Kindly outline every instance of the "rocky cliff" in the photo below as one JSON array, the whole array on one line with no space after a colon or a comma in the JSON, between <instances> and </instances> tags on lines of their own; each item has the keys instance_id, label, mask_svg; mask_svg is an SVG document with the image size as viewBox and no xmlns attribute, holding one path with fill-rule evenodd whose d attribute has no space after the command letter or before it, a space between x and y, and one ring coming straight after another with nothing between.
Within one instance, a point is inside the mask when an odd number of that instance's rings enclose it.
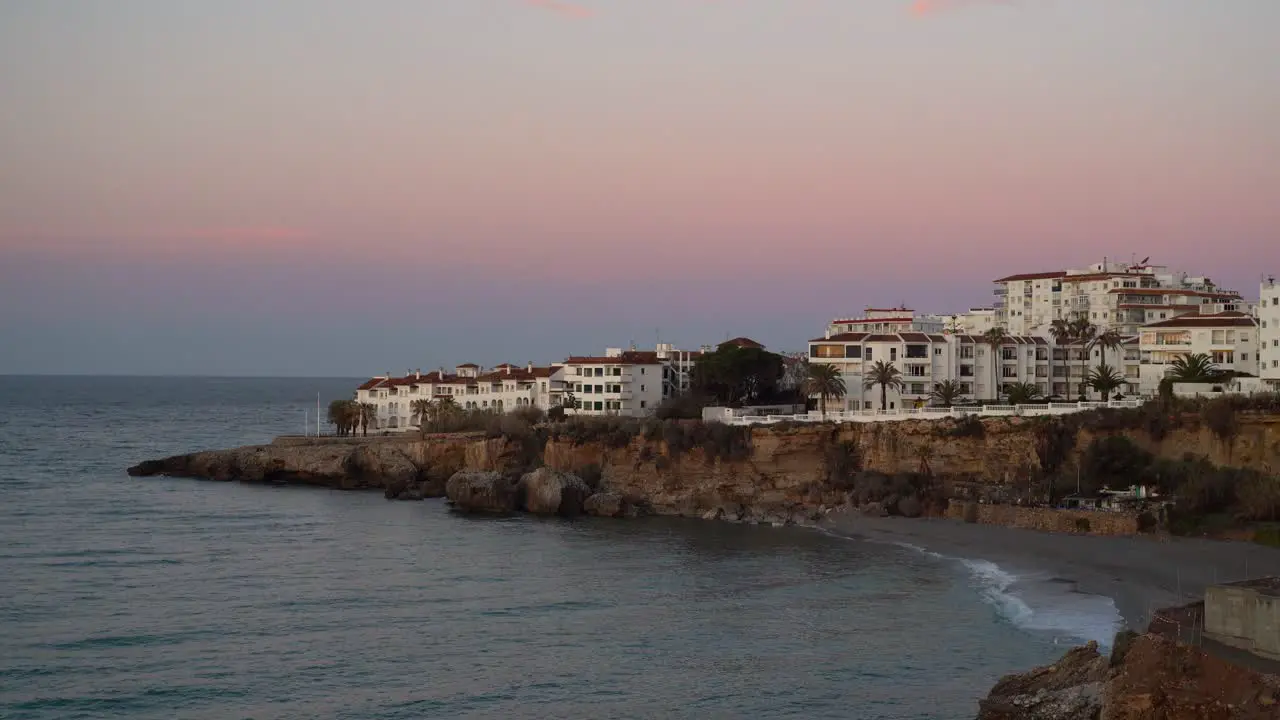
<instances>
[{"instance_id":1,"label":"rocky cliff","mask_svg":"<svg viewBox=\"0 0 1280 720\"><path fill-rule=\"evenodd\" d=\"M1141 635L1121 634L1110 658L1098 654L1096 642L1067 652L1056 664L1003 678L980 704L978 720L1214 720L1223 719L1256 720L1280 718L1280 679L1238 667L1193 647L1182 645L1153 634Z\"/></svg>"},{"instance_id":2,"label":"rocky cliff","mask_svg":"<svg viewBox=\"0 0 1280 720\"><path fill-rule=\"evenodd\" d=\"M593 490L612 493L654 513L781 522L813 517L850 501L862 506L881 504L906 515L944 512L949 498L983 496L996 497L1035 474L1073 461L1093 436L1106 432L1124 434L1160 457L1181 458L1186 452L1206 456L1215 462L1272 471L1280 465L1280 421L1275 416L1242 416L1234 436L1228 441L1192 420L1157 437L1142 429L1102 429L1071 425L1056 419L1003 419L833 424L799 424L788 427L736 428L669 422L633 435L591 437L544 431L529 436L488 438L474 434L415 438L370 439L366 442L289 442L183 455L142 463L128 470L132 476L162 475L253 482L298 483L345 489L381 489L390 497L413 499L445 495L447 480L457 472L495 472L515 483L526 471L543 466L584 478ZM862 479L856 488L851 479L860 472Z\"/></svg>"}]
</instances>

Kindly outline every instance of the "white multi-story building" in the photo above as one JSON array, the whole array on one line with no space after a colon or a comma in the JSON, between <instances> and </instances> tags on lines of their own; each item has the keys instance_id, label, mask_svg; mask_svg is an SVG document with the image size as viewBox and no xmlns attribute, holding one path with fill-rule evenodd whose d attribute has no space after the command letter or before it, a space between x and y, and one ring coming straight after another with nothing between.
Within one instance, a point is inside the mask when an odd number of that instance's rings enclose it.
<instances>
[{"instance_id":1,"label":"white multi-story building","mask_svg":"<svg viewBox=\"0 0 1280 720\"><path fill-rule=\"evenodd\" d=\"M572 393L576 403L575 414L598 415L642 416L653 413L668 393L669 364L655 351L622 350L618 348L608 348L603 356L571 356L564 361L563 368L566 392ZM664 371L668 371L668 377L664 380Z\"/></svg>"},{"instance_id":2,"label":"white multi-story building","mask_svg":"<svg viewBox=\"0 0 1280 720\"><path fill-rule=\"evenodd\" d=\"M952 324L952 316L933 314L919 314L910 308L902 307L893 308L867 308L861 317L848 316L832 320L826 331L832 334L856 332L875 333L917 332L937 334L947 331Z\"/></svg>"},{"instance_id":3,"label":"white multi-story building","mask_svg":"<svg viewBox=\"0 0 1280 720\"><path fill-rule=\"evenodd\" d=\"M1088 268L1011 275L995 281L995 322L1012 334L1045 334L1054 320L1086 318L1100 329L1115 329L1123 335L1136 335L1142 325L1189 313L1245 311L1249 309L1237 292L1219 289L1209 278L1171 272L1165 267L1139 263L1118 263L1105 260Z\"/></svg>"},{"instance_id":4,"label":"white multi-story building","mask_svg":"<svg viewBox=\"0 0 1280 720\"><path fill-rule=\"evenodd\" d=\"M1270 277L1261 284L1259 301L1256 310L1256 314L1259 324L1259 375L1273 390L1280 391L1280 285L1274 277Z\"/></svg>"},{"instance_id":5,"label":"white multi-story building","mask_svg":"<svg viewBox=\"0 0 1280 720\"><path fill-rule=\"evenodd\" d=\"M965 313L957 315L948 330L954 332L973 335L980 335L998 326L996 319L996 312L994 307L971 308Z\"/></svg>"},{"instance_id":6,"label":"white multi-story building","mask_svg":"<svg viewBox=\"0 0 1280 720\"><path fill-rule=\"evenodd\" d=\"M1240 312L1226 312L1206 315L1190 314L1147 325L1142 328L1140 336L1141 370L1141 393L1151 395L1158 392L1159 384L1178 357L1194 354L1205 354L1221 370L1257 375L1259 368L1259 323L1254 317Z\"/></svg>"},{"instance_id":7,"label":"white multi-story building","mask_svg":"<svg viewBox=\"0 0 1280 720\"><path fill-rule=\"evenodd\" d=\"M899 369L904 386L887 391L888 409L928 405L937 383L950 379L959 383L962 401L994 399L996 388L1024 382L1034 384L1043 395L1050 395L1050 342L1044 337L1009 336L997 354L977 336L965 334L947 334L908 332L888 333L844 332L810 340L808 354L810 362L834 365L841 374L846 385L845 410L879 409L881 394L880 386L866 387L866 374L876 361L884 360Z\"/></svg>"},{"instance_id":8,"label":"white multi-story building","mask_svg":"<svg viewBox=\"0 0 1280 720\"><path fill-rule=\"evenodd\" d=\"M420 371L408 372L402 377L394 377L389 374L373 377L357 388L355 398L357 402L373 404L377 409L377 423L373 429L406 429L420 426L421 419L413 407L416 400L441 401L448 397L458 408L503 412L526 406L534 406L547 409L561 403L564 391L563 368L559 366L535 367L530 363L523 367L507 364L500 365L486 372L477 364L467 363L456 367L452 373L441 370L424 373Z\"/></svg>"}]
</instances>

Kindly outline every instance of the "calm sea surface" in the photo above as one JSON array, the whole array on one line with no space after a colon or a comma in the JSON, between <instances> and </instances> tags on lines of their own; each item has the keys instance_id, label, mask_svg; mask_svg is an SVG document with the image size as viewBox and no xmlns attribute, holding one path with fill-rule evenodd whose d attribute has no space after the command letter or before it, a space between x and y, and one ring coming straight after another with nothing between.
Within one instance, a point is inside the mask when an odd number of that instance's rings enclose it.
<instances>
[{"instance_id":1,"label":"calm sea surface","mask_svg":"<svg viewBox=\"0 0 1280 720\"><path fill-rule=\"evenodd\" d=\"M940 558L907 547L827 536L813 530L743 527L698 521L477 519L453 516L442 501L390 502L376 494L127 477L124 468L140 460L199 449L269 441L274 435L299 432L318 391L326 400L350 393L350 379L0 378L0 716L9 720L87 718L972 718L979 698L1001 674L1048 661L1062 652L1054 638L1105 636L1108 608L1062 596L1038 596L989 562Z\"/></svg>"}]
</instances>

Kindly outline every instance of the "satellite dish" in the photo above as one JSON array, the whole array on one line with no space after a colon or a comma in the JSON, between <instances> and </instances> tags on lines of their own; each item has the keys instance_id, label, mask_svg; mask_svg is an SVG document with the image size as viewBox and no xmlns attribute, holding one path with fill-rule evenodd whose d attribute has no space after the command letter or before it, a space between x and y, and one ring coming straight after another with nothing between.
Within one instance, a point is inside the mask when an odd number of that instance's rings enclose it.
<instances>
[{"instance_id":1,"label":"satellite dish","mask_svg":"<svg viewBox=\"0 0 1280 720\"><path fill-rule=\"evenodd\" d=\"M1146 256L1139 264L1144 265L1150 260L1150 256Z\"/></svg>"}]
</instances>

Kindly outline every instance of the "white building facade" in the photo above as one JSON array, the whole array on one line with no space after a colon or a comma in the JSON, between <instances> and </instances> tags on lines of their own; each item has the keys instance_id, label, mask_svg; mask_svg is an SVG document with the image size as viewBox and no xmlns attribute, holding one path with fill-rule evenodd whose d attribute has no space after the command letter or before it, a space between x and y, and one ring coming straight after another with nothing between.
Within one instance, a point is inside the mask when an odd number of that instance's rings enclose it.
<instances>
[{"instance_id":1,"label":"white building facade","mask_svg":"<svg viewBox=\"0 0 1280 720\"><path fill-rule=\"evenodd\" d=\"M548 409L560 403L564 393L563 368L559 366L535 367L531 363L522 367L509 364L500 365L486 372L479 365L468 363L456 367L451 374L442 369L426 373L415 371L402 377L383 375L372 378L358 387L354 396L357 402L372 404L377 410L376 430L402 430L420 427L422 419L415 410L415 401L451 402L460 409L505 412L528 406Z\"/></svg>"},{"instance_id":2,"label":"white building facade","mask_svg":"<svg viewBox=\"0 0 1280 720\"><path fill-rule=\"evenodd\" d=\"M1221 371L1234 371L1256 376L1259 370L1259 323L1254 317L1237 311L1207 315L1189 314L1142 327L1140 338L1141 368L1140 379L1140 391L1145 395L1155 395L1158 391L1159 385L1178 357L1204 353Z\"/></svg>"},{"instance_id":3,"label":"white building facade","mask_svg":"<svg viewBox=\"0 0 1280 720\"><path fill-rule=\"evenodd\" d=\"M1170 272L1167 267L1140 263L1119 263L1105 260L1087 268L1011 275L995 281L995 322L1014 335L1045 334L1054 320L1087 319L1101 330L1113 329L1124 335L1136 335L1142 325L1193 312L1220 311L1248 311L1249 307L1237 292L1220 289L1207 277Z\"/></svg>"},{"instance_id":4,"label":"white building facade","mask_svg":"<svg viewBox=\"0 0 1280 720\"><path fill-rule=\"evenodd\" d=\"M893 308L867 308L861 317L847 316L832 320L826 331L832 334L861 332L873 333L920 332L924 333L941 334L953 326L952 316L933 314L920 314L909 308L903 307Z\"/></svg>"},{"instance_id":5,"label":"white building facade","mask_svg":"<svg viewBox=\"0 0 1280 720\"><path fill-rule=\"evenodd\" d=\"M664 380L664 370L668 370L668 363L655 351L625 351L612 347L602 356L579 356L566 358L562 367L566 393L571 393L576 403L575 414L594 415L643 416L654 412L667 394L669 376Z\"/></svg>"},{"instance_id":6,"label":"white building facade","mask_svg":"<svg viewBox=\"0 0 1280 720\"><path fill-rule=\"evenodd\" d=\"M1261 284L1259 301L1257 305L1256 314L1259 324L1259 375L1272 391L1280 391L1280 284L1272 276Z\"/></svg>"}]
</instances>

